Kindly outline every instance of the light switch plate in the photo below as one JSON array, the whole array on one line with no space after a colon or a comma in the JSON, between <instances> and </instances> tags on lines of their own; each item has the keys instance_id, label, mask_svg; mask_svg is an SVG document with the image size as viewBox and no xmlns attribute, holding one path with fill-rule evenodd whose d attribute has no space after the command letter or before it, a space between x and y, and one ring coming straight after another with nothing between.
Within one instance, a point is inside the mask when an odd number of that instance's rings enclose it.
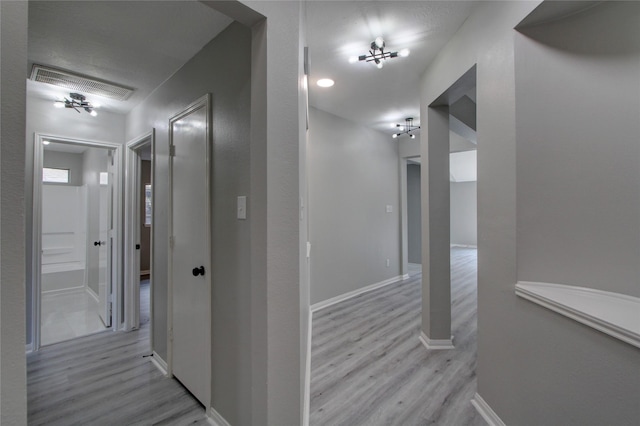
<instances>
[{"instance_id":1,"label":"light switch plate","mask_svg":"<svg viewBox=\"0 0 640 426\"><path fill-rule=\"evenodd\" d=\"M386 212L389 213L393 212L393 209L392 205L386 205Z\"/></svg>"}]
</instances>

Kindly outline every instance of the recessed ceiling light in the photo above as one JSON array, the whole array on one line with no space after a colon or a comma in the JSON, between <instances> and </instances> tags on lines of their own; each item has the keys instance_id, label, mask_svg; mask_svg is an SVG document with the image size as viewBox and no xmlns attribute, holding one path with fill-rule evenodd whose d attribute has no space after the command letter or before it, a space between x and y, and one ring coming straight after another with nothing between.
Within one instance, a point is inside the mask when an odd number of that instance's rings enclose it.
<instances>
[{"instance_id":1,"label":"recessed ceiling light","mask_svg":"<svg viewBox=\"0 0 640 426\"><path fill-rule=\"evenodd\" d=\"M331 79L327 78L322 78L324 79L320 79L317 81L317 85L324 88L331 87L333 86L335 82Z\"/></svg>"},{"instance_id":2,"label":"recessed ceiling light","mask_svg":"<svg viewBox=\"0 0 640 426\"><path fill-rule=\"evenodd\" d=\"M42 143L44 145L49 145L50 143L51 142L47 140L43 140Z\"/></svg>"}]
</instances>

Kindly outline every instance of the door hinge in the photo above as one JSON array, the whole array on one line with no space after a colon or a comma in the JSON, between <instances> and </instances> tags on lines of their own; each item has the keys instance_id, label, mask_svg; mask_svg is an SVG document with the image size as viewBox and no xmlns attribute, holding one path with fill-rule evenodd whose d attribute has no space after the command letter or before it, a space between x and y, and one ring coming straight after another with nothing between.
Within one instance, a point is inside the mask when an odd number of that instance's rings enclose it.
<instances>
[{"instance_id":1,"label":"door hinge","mask_svg":"<svg viewBox=\"0 0 640 426\"><path fill-rule=\"evenodd\" d=\"M173 145L169 145L169 156L174 157L175 155L175 145L171 144Z\"/></svg>"}]
</instances>

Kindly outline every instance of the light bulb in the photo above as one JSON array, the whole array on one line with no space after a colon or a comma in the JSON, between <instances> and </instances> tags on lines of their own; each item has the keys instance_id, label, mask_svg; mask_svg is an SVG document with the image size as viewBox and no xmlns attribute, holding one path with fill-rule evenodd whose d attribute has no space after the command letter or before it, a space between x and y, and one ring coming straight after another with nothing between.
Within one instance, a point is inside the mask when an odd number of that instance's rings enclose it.
<instances>
[{"instance_id":1,"label":"light bulb","mask_svg":"<svg viewBox=\"0 0 640 426\"><path fill-rule=\"evenodd\" d=\"M392 138L395 138L393 139L397 138L398 134L393 133L395 134L392 135Z\"/></svg>"},{"instance_id":2,"label":"light bulb","mask_svg":"<svg viewBox=\"0 0 640 426\"><path fill-rule=\"evenodd\" d=\"M352 56L350 57L349 58L349 63L354 63L358 62L359 58L356 56Z\"/></svg>"},{"instance_id":3,"label":"light bulb","mask_svg":"<svg viewBox=\"0 0 640 426\"><path fill-rule=\"evenodd\" d=\"M383 64L382 62L378 62L376 65L376 66L378 69L382 69L383 68Z\"/></svg>"},{"instance_id":4,"label":"light bulb","mask_svg":"<svg viewBox=\"0 0 640 426\"><path fill-rule=\"evenodd\" d=\"M332 87L334 85L334 81L332 79L324 78L323 79L319 79L317 82L317 85L324 88Z\"/></svg>"},{"instance_id":5,"label":"light bulb","mask_svg":"<svg viewBox=\"0 0 640 426\"><path fill-rule=\"evenodd\" d=\"M404 57L405 57L409 56L410 52L410 50L408 49L403 49L399 51L399 56Z\"/></svg>"},{"instance_id":6,"label":"light bulb","mask_svg":"<svg viewBox=\"0 0 640 426\"><path fill-rule=\"evenodd\" d=\"M383 49L385 45L384 41L382 37L377 37L374 41L375 44L378 49Z\"/></svg>"},{"instance_id":7,"label":"light bulb","mask_svg":"<svg viewBox=\"0 0 640 426\"><path fill-rule=\"evenodd\" d=\"M411 134L410 137L411 139L415 139L415 135L413 134Z\"/></svg>"},{"instance_id":8,"label":"light bulb","mask_svg":"<svg viewBox=\"0 0 640 426\"><path fill-rule=\"evenodd\" d=\"M54 105L54 107L58 108L62 108L64 107L64 103L61 101L55 101L53 105Z\"/></svg>"},{"instance_id":9,"label":"light bulb","mask_svg":"<svg viewBox=\"0 0 640 426\"><path fill-rule=\"evenodd\" d=\"M93 109L90 113L91 116L96 117L98 115L96 111L94 110Z\"/></svg>"}]
</instances>

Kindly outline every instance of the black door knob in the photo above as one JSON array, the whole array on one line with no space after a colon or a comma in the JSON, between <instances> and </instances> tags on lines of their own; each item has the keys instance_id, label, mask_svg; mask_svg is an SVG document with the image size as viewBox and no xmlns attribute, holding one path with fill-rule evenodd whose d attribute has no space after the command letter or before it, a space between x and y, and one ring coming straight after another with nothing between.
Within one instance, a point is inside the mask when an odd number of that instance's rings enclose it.
<instances>
[{"instance_id":1,"label":"black door knob","mask_svg":"<svg viewBox=\"0 0 640 426\"><path fill-rule=\"evenodd\" d=\"M192 272L193 276L197 276L201 275L204 276L205 274L205 270L204 266L200 266L193 269Z\"/></svg>"},{"instance_id":2,"label":"black door knob","mask_svg":"<svg viewBox=\"0 0 640 426\"><path fill-rule=\"evenodd\" d=\"M95 241L94 244L94 246L101 246L101 241Z\"/></svg>"},{"instance_id":3,"label":"black door knob","mask_svg":"<svg viewBox=\"0 0 640 426\"><path fill-rule=\"evenodd\" d=\"M140 244L136 244L135 246L136 250L140 250L141 247Z\"/></svg>"}]
</instances>

